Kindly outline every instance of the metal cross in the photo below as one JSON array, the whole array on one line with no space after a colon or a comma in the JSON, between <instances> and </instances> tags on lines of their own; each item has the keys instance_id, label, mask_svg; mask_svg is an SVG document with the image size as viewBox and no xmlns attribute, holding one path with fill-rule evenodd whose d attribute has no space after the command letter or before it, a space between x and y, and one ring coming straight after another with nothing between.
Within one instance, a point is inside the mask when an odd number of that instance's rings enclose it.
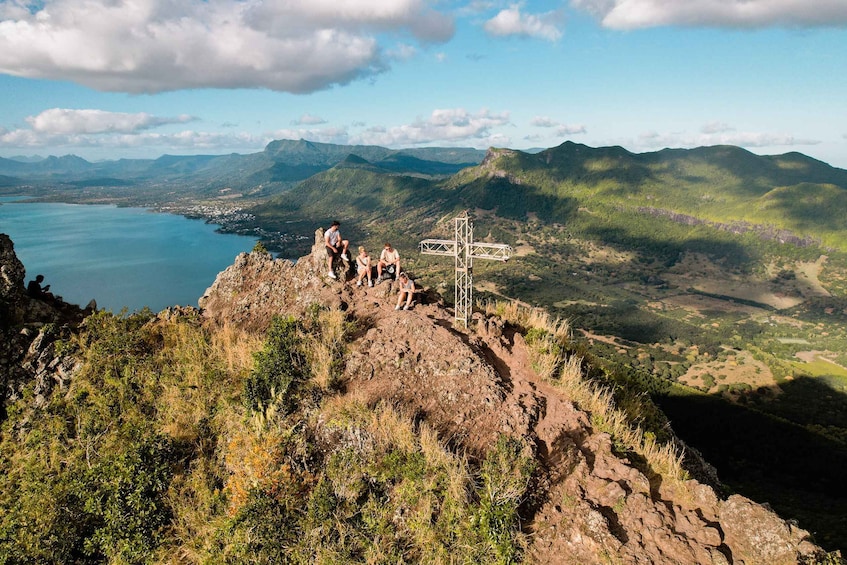
<instances>
[{"instance_id":1,"label":"metal cross","mask_svg":"<svg viewBox=\"0 0 847 565\"><path fill-rule=\"evenodd\" d=\"M455 240L426 239L420 242L420 252L424 254L454 256L455 260L455 320L467 327L472 310L472 269L473 259L485 259L501 261L506 261L511 257L512 249L508 244L496 244L478 243L473 241L473 225L467 213L467 211L455 218Z\"/></svg>"}]
</instances>

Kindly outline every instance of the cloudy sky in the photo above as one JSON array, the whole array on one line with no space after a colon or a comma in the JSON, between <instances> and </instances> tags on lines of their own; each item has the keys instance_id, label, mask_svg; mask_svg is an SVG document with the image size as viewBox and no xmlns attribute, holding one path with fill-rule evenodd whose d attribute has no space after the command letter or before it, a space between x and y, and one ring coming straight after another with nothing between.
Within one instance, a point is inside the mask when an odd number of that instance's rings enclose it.
<instances>
[{"instance_id":1,"label":"cloudy sky","mask_svg":"<svg viewBox=\"0 0 847 565\"><path fill-rule=\"evenodd\" d=\"M554 146L568 140L595 146L620 145L634 152L731 143L761 154L803 153L847 169L847 0L312 0L0 0L0 157L75 154L91 160L158 157L163 154L257 153L272 139L304 139L341 144L373 144L391 147L453 146L531 148Z\"/></svg>"}]
</instances>

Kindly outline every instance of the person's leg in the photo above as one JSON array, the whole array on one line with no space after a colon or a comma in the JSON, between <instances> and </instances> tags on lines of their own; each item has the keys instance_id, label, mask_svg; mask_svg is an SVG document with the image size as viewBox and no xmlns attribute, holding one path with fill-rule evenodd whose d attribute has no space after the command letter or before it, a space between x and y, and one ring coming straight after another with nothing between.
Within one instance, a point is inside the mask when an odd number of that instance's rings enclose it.
<instances>
[{"instance_id":1,"label":"person's leg","mask_svg":"<svg viewBox=\"0 0 847 565\"><path fill-rule=\"evenodd\" d=\"M327 254L327 267L328 271L327 274L332 278L336 278L334 273L333 268L334 253L332 249L328 247L325 247Z\"/></svg>"},{"instance_id":2,"label":"person's leg","mask_svg":"<svg viewBox=\"0 0 847 565\"><path fill-rule=\"evenodd\" d=\"M411 305L414 293L410 291L409 291L407 292L406 293L406 302L404 310L405 309L409 309Z\"/></svg>"},{"instance_id":3,"label":"person's leg","mask_svg":"<svg viewBox=\"0 0 847 565\"><path fill-rule=\"evenodd\" d=\"M377 271L378 279L380 279L381 281L382 276L382 272L384 265L383 261L380 259L378 262L377 267Z\"/></svg>"},{"instance_id":4,"label":"person's leg","mask_svg":"<svg viewBox=\"0 0 847 565\"><path fill-rule=\"evenodd\" d=\"M395 305L395 310L400 310L404 299L405 291L399 291L398 293L398 297L396 307Z\"/></svg>"}]
</instances>

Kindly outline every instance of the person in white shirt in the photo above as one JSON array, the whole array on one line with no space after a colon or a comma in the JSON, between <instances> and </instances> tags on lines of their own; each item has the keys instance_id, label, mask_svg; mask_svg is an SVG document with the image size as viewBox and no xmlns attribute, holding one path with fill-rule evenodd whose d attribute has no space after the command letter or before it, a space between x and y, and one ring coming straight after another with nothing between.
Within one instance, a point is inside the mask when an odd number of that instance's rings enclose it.
<instances>
[{"instance_id":1,"label":"person in white shirt","mask_svg":"<svg viewBox=\"0 0 847 565\"><path fill-rule=\"evenodd\" d=\"M356 258L357 266L357 274L358 278L357 282L357 286L362 286L365 278L367 279L368 285L369 287L373 287L373 282L371 276L372 267L371 263L371 259L366 250L363 246L359 246L359 254Z\"/></svg>"},{"instance_id":2,"label":"person in white shirt","mask_svg":"<svg viewBox=\"0 0 847 565\"><path fill-rule=\"evenodd\" d=\"M396 273L400 273L400 257L398 251L392 248L391 243L385 243L378 262L377 267L378 283L383 280L382 273L384 269L389 269Z\"/></svg>"},{"instance_id":3,"label":"person in white shirt","mask_svg":"<svg viewBox=\"0 0 847 565\"><path fill-rule=\"evenodd\" d=\"M325 231L324 236L327 255L328 271L327 276L334 279L337 278L333 270L333 263L335 258L339 257L345 261L348 261L347 251L350 241L342 239L339 229L340 225L339 221L333 221L329 229Z\"/></svg>"},{"instance_id":4,"label":"person in white shirt","mask_svg":"<svg viewBox=\"0 0 847 565\"><path fill-rule=\"evenodd\" d=\"M409 310L412 304L415 292L416 292L415 283L409 278L407 274L401 272L398 277L399 286L398 299L394 310ZM405 305L403 305L404 299L405 301Z\"/></svg>"}]
</instances>

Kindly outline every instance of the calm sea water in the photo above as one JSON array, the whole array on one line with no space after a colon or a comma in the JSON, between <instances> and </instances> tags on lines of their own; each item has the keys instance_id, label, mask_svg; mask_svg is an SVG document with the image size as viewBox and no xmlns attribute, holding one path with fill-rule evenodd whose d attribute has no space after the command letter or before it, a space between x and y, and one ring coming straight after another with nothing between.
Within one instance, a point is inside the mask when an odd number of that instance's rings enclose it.
<instances>
[{"instance_id":1,"label":"calm sea water","mask_svg":"<svg viewBox=\"0 0 847 565\"><path fill-rule=\"evenodd\" d=\"M116 313L126 306L131 311L147 306L156 312L173 305L194 306L219 273L231 264L240 252L252 250L256 238L214 232L216 226L174 215L154 213L143 209L108 206L16 202L16 198L0 198L0 233L6 233L13 239L17 256L26 267L26 282L42 273L52 293L62 296L66 301L84 306L93 298L101 309L108 309Z\"/></svg>"}]
</instances>

